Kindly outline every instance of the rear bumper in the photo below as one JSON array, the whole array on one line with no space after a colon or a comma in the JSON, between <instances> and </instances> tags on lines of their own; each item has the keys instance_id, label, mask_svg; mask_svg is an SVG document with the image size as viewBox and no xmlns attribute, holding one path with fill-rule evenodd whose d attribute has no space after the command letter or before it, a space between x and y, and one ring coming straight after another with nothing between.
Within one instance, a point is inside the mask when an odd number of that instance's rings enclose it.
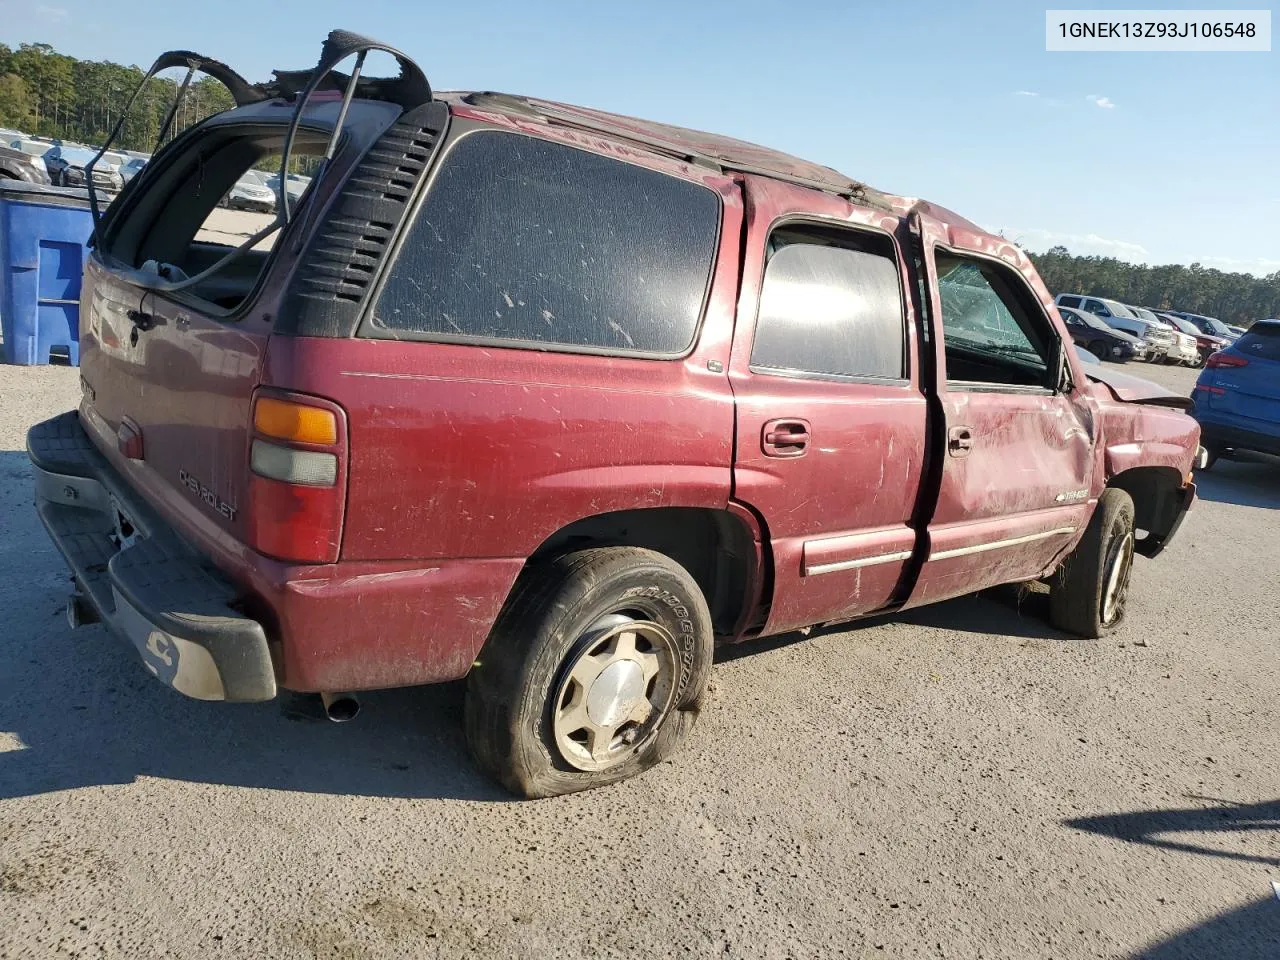
<instances>
[{"instance_id":1,"label":"rear bumper","mask_svg":"<svg viewBox=\"0 0 1280 960\"><path fill-rule=\"evenodd\" d=\"M269 700L277 694L276 676L263 625L233 609L240 592L131 491L93 446L73 411L31 427L26 445L33 465L37 513L66 561L85 599L112 630L132 643L147 669L165 684L194 699L251 702Z\"/></svg>"}]
</instances>

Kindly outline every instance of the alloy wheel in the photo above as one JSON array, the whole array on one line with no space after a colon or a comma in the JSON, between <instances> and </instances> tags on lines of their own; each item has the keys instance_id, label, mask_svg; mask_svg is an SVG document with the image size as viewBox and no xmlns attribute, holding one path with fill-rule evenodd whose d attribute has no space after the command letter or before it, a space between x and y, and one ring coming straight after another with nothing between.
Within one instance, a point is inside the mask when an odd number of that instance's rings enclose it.
<instances>
[{"instance_id":1,"label":"alloy wheel","mask_svg":"<svg viewBox=\"0 0 1280 960\"><path fill-rule=\"evenodd\" d=\"M583 634L564 666L553 702L552 723L555 745L565 761L581 771L605 771L627 760L653 736L673 703L675 690L672 680L677 674L677 646L673 637L662 625L630 613L612 613L595 622Z\"/></svg>"}]
</instances>

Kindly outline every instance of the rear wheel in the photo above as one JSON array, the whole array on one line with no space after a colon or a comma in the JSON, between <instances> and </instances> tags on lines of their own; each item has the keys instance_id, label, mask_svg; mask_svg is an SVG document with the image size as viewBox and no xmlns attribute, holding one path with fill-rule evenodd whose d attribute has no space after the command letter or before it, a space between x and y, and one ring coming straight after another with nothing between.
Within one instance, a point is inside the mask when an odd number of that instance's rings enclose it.
<instances>
[{"instance_id":1,"label":"rear wheel","mask_svg":"<svg viewBox=\"0 0 1280 960\"><path fill-rule=\"evenodd\" d=\"M1053 576L1050 586L1050 620L1055 627L1071 634L1090 639L1100 637L1118 625L1124 617L1134 554L1134 507L1129 493L1109 487L1102 495L1082 539Z\"/></svg>"},{"instance_id":2,"label":"rear wheel","mask_svg":"<svg viewBox=\"0 0 1280 960\"><path fill-rule=\"evenodd\" d=\"M589 549L553 559L525 571L467 680L466 735L479 766L513 792L529 798L553 796L611 783L634 775L670 757L689 732L703 703L712 659L712 630L705 598L688 572L665 556L649 550L619 547Z\"/></svg>"}]
</instances>

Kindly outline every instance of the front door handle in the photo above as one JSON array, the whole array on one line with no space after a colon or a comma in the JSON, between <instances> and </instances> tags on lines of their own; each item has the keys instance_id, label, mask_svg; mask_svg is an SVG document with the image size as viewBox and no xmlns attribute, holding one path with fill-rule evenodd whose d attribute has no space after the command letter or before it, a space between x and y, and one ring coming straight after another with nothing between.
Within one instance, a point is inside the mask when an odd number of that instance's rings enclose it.
<instances>
[{"instance_id":1,"label":"front door handle","mask_svg":"<svg viewBox=\"0 0 1280 960\"><path fill-rule=\"evenodd\" d=\"M774 419L766 422L763 427L761 445L765 456L777 458L791 458L804 456L811 439L811 428L807 421L800 419Z\"/></svg>"},{"instance_id":2,"label":"front door handle","mask_svg":"<svg viewBox=\"0 0 1280 960\"><path fill-rule=\"evenodd\" d=\"M951 457L965 457L972 451L974 442L972 431L968 426L957 426L950 428L948 434L948 452Z\"/></svg>"}]
</instances>

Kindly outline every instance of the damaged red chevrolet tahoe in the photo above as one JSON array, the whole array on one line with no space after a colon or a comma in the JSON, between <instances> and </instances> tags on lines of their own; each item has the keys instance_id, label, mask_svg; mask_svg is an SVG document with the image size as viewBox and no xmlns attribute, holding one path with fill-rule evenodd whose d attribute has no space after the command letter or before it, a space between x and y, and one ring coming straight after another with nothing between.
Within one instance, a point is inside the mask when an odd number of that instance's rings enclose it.
<instances>
[{"instance_id":1,"label":"damaged red chevrolet tahoe","mask_svg":"<svg viewBox=\"0 0 1280 960\"><path fill-rule=\"evenodd\" d=\"M1004 583L1045 580L1055 626L1096 638L1124 616L1134 554L1156 556L1193 502L1198 431L1180 399L1080 364L1045 287L1020 249L939 206L870 189L827 168L740 141L546 101L491 93L435 94L409 58L352 34L332 34L317 69L252 86L218 63L181 53L160 62L201 68L226 83L240 105L176 136L101 215L82 293L81 406L30 432L39 513L76 577L73 621L102 620L131 641L156 677L191 697L260 702L284 689L332 694L468 678L465 730L479 764L516 793L541 797L619 780L670 756L705 700L714 644L911 608ZM308 191L239 248L200 239L201 224L240 175L265 160L306 154L319 162ZM359 75L368 49L396 54L401 75L384 81ZM352 75L331 69L354 56Z\"/></svg>"}]
</instances>

